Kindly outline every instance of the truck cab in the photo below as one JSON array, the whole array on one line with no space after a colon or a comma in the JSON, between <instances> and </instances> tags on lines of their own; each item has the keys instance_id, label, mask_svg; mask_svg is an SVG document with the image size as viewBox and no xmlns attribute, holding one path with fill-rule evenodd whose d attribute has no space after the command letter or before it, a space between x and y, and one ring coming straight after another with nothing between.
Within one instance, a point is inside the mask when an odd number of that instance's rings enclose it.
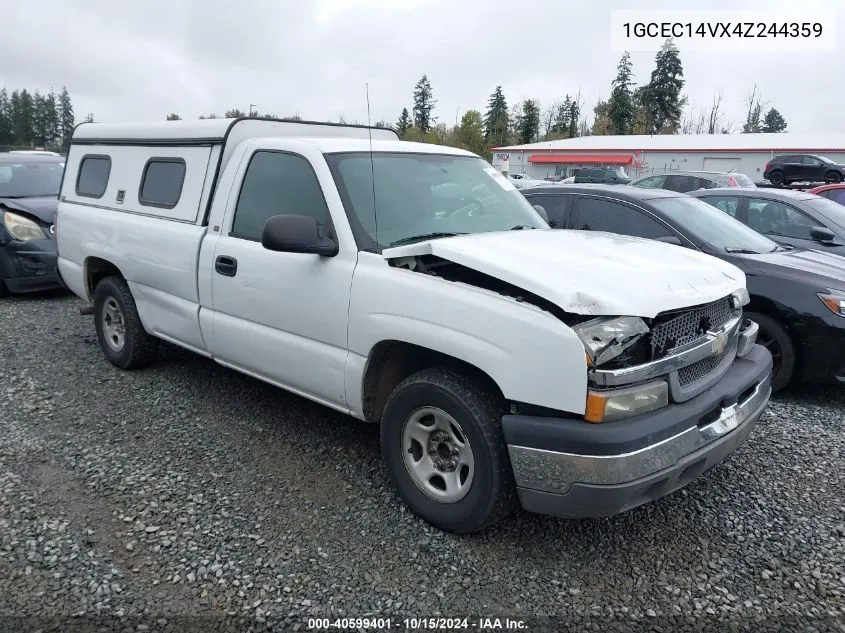
<instances>
[{"instance_id":1,"label":"truck cab","mask_svg":"<svg viewBox=\"0 0 845 633\"><path fill-rule=\"evenodd\" d=\"M670 493L723 459L747 437L769 400L771 356L754 341L755 328L741 316L748 299L743 272L728 263L670 245L606 234L554 231L505 176L474 154L454 148L400 141L390 129L303 122L238 119L127 125L85 124L77 128L68 154L56 225L59 270L64 283L89 305L105 357L119 369L133 369L153 363L161 339L369 423L379 424L382 455L399 496L415 513L441 529L464 534L486 528L520 504L530 511L573 517L612 515ZM691 366L706 379L707 388L676 388L677 371ZM709 324L698 317L713 313L726 318Z\"/></svg>"}]
</instances>

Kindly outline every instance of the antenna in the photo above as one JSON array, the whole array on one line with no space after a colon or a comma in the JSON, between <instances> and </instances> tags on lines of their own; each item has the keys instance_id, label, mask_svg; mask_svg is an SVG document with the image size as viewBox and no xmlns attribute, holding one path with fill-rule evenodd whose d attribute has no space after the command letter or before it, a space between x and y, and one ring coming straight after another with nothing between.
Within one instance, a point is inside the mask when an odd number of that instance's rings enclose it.
<instances>
[{"instance_id":1,"label":"antenna","mask_svg":"<svg viewBox=\"0 0 845 633\"><path fill-rule=\"evenodd\" d=\"M368 83L365 83L367 110L367 121L369 140L369 148L371 167L371 178L373 198L374 226L376 249L379 246L377 220L376 195L374 173L374 164L372 138L372 132L370 110L370 105Z\"/></svg>"}]
</instances>

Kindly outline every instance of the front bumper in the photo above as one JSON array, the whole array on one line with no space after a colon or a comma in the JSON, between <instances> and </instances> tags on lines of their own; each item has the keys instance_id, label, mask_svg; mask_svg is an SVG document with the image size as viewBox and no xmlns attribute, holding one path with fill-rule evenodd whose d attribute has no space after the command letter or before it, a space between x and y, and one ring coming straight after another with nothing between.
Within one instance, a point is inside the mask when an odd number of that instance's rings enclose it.
<instances>
[{"instance_id":1,"label":"front bumper","mask_svg":"<svg viewBox=\"0 0 845 633\"><path fill-rule=\"evenodd\" d=\"M0 277L10 292L15 293L22 293L53 289L62 287L56 274L57 256L54 240L44 239L25 242L13 241L9 242L4 246L0 246Z\"/></svg>"},{"instance_id":2,"label":"front bumper","mask_svg":"<svg viewBox=\"0 0 845 633\"><path fill-rule=\"evenodd\" d=\"M545 418L514 415L503 416L503 428L522 505L527 511L573 518L611 516L664 496L686 485L731 454L749 435L770 398L771 354L762 346L754 345L743 358L737 358L719 382L692 399L632 418L601 424L589 424L578 418Z\"/></svg>"},{"instance_id":3,"label":"front bumper","mask_svg":"<svg viewBox=\"0 0 845 633\"><path fill-rule=\"evenodd\" d=\"M802 377L806 382L815 383L845 383L845 318L832 314L821 317L804 316L793 326L798 333L801 343L801 351Z\"/></svg>"}]
</instances>

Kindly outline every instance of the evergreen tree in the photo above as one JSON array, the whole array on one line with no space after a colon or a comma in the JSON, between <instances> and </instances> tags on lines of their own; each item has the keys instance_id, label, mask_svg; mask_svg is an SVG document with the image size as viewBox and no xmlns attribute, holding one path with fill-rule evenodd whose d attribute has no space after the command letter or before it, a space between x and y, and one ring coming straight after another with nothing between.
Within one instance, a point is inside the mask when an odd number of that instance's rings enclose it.
<instances>
[{"instance_id":1,"label":"evergreen tree","mask_svg":"<svg viewBox=\"0 0 845 633\"><path fill-rule=\"evenodd\" d=\"M568 114L568 119L567 134L570 139L578 136L578 125L580 117L580 105L578 99L572 99L570 103Z\"/></svg>"},{"instance_id":2,"label":"evergreen tree","mask_svg":"<svg viewBox=\"0 0 845 633\"><path fill-rule=\"evenodd\" d=\"M775 109L771 107L766 114L763 120L761 131L765 133L778 133L785 132L787 127L787 123L783 116Z\"/></svg>"},{"instance_id":3,"label":"evergreen tree","mask_svg":"<svg viewBox=\"0 0 845 633\"><path fill-rule=\"evenodd\" d=\"M60 142L60 122L55 93L51 88L50 93L44 98L44 112L46 132L46 139L45 143L50 147L56 147Z\"/></svg>"},{"instance_id":4,"label":"evergreen tree","mask_svg":"<svg viewBox=\"0 0 845 633\"><path fill-rule=\"evenodd\" d=\"M563 103L559 107L557 112L551 129L555 136L565 138L569 136L570 123L573 106L573 101L569 94L567 94Z\"/></svg>"},{"instance_id":5,"label":"evergreen tree","mask_svg":"<svg viewBox=\"0 0 845 633\"><path fill-rule=\"evenodd\" d=\"M485 132L485 141L489 144L495 146L505 146L508 142L509 118L507 102L503 94L501 86L497 86L488 101L488 107L483 120Z\"/></svg>"},{"instance_id":6,"label":"evergreen tree","mask_svg":"<svg viewBox=\"0 0 845 633\"><path fill-rule=\"evenodd\" d=\"M403 108L396 126L396 130L398 135L400 139L404 139L405 135L407 131L411 126L411 121L409 113L407 108Z\"/></svg>"},{"instance_id":7,"label":"evergreen tree","mask_svg":"<svg viewBox=\"0 0 845 633\"><path fill-rule=\"evenodd\" d=\"M534 100L528 99L522 102L521 111L517 119L516 134L519 143L531 143L537 140L539 129L539 117L540 111L539 104Z\"/></svg>"},{"instance_id":8,"label":"evergreen tree","mask_svg":"<svg viewBox=\"0 0 845 633\"><path fill-rule=\"evenodd\" d=\"M33 96L32 119L32 124L31 137L35 144L42 147L47 144L48 128L47 130L48 123L45 110L45 100L37 89Z\"/></svg>"},{"instance_id":9,"label":"evergreen tree","mask_svg":"<svg viewBox=\"0 0 845 633\"><path fill-rule=\"evenodd\" d=\"M169 121L174 121L181 120L181 118L179 114L175 113L171 113L167 115L166 120Z\"/></svg>"},{"instance_id":10,"label":"evergreen tree","mask_svg":"<svg viewBox=\"0 0 845 633\"><path fill-rule=\"evenodd\" d=\"M224 114L224 118L237 118L244 117L247 115L235 107L234 109L227 110Z\"/></svg>"},{"instance_id":11,"label":"evergreen tree","mask_svg":"<svg viewBox=\"0 0 845 633\"><path fill-rule=\"evenodd\" d=\"M645 90L641 93L642 103L650 124L650 133L672 133L677 131L680 126L684 101L682 94L682 90L685 83L683 79L683 69L678 50L670 38L661 47L655 58L655 68L651 75L651 79Z\"/></svg>"},{"instance_id":12,"label":"evergreen tree","mask_svg":"<svg viewBox=\"0 0 845 633\"><path fill-rule=\"evenodd\" d=\"M67 89L63 88L59 98L59 124L62 146L66 148L69 144L74 130L75 120L72 104Z\"/></svg>"},{"instance_id":13,"label":"evergreen tree","mask_svg":"<svg viewBox=\"0 0 845 633\"><path fill-rule=\"evenodd\" d=\"M608 110L608 114L613 134L619 135L630 134L632 130L636 114L634 104L632 87L634 83L630 53L626 51L618 64L616 77L612 83L612 90Z\"/></svg>"},{"instance_id":14,"label":"evergreen tree","mask_svg":"<svg viewBox=\"0 0 845 633\"><path fill-rule=\"evenodd\" d=\"M414 126L418 128L423 134L427 134L432 128L436 120L431 114L436 104L430 83L425 73L415 86L413 97L414 102L412 111L413 113Z\"/></svg>"},{"instance_id":15,"label":"evergreen tree","mask_svg":"<svg viewBox=\"0 0 845 633\"><path fill-rule=\"evenodd\" d=\"M0 144L11 144L13 139L11 108L8 94L5 88L0 89Z\"/></svg>"}]
</instances>

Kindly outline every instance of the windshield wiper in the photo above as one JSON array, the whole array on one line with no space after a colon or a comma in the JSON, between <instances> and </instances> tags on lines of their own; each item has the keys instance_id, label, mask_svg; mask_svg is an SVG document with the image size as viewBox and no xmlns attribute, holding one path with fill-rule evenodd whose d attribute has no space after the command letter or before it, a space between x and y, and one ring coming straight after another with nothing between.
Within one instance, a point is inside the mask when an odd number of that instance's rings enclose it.
<instances>
[{"instance_id":1,"label":"windshield wiper","mask_svg":"<svg viewBox=\"0 0 845 633\"><path fill-rule=\"evenodd\" d=\"M457 232L434 232L413 236L405 237L390 243L390 247L413 243L413 242L439 238L450 237L461 235L465 235L467 233Z\"/></svg>"},{"instance_id":2,"label":"windshield wiper","mask_svg":"<svg viewBox=\"0 0 845 633\"><path fill-rule=\"evenodd\" d=\"M740 247L725 247L725 251L729 253L746 254L761 254L760 252Z\"/></svg>"},{"instance_id":3,"label":"windshield wiper","mask_svg":"<svg viewBox=\"0 0 845 633\"><path fill-rule=\"evenodd\" d=\"M794 250L795 247L791 245L785 244L778 244L771 252L789 251Z\"/></svg>"},{"instance_id":4,"label":"windshield wiper","mask_svg":"<svg viewBox=\"0 0 845 633\"><path fill-rule=\"evenodd\" d=\"M509 230L520 230L531 229L535 229L536 227L531 226L527 225L517 225L513 227Z\"/></svg>"},{"instance_id":5,"label":"windshield wiper","mask_svg":"<svg viewBox=\"0 0 845 633\"><path fill-rule=\"evenodd\" d=\"M28 194L26 195L0 195L0 198L9 199L20 199L40 197L49 197L58 196L58 194Z\"/></svg>"}]
</instances>

